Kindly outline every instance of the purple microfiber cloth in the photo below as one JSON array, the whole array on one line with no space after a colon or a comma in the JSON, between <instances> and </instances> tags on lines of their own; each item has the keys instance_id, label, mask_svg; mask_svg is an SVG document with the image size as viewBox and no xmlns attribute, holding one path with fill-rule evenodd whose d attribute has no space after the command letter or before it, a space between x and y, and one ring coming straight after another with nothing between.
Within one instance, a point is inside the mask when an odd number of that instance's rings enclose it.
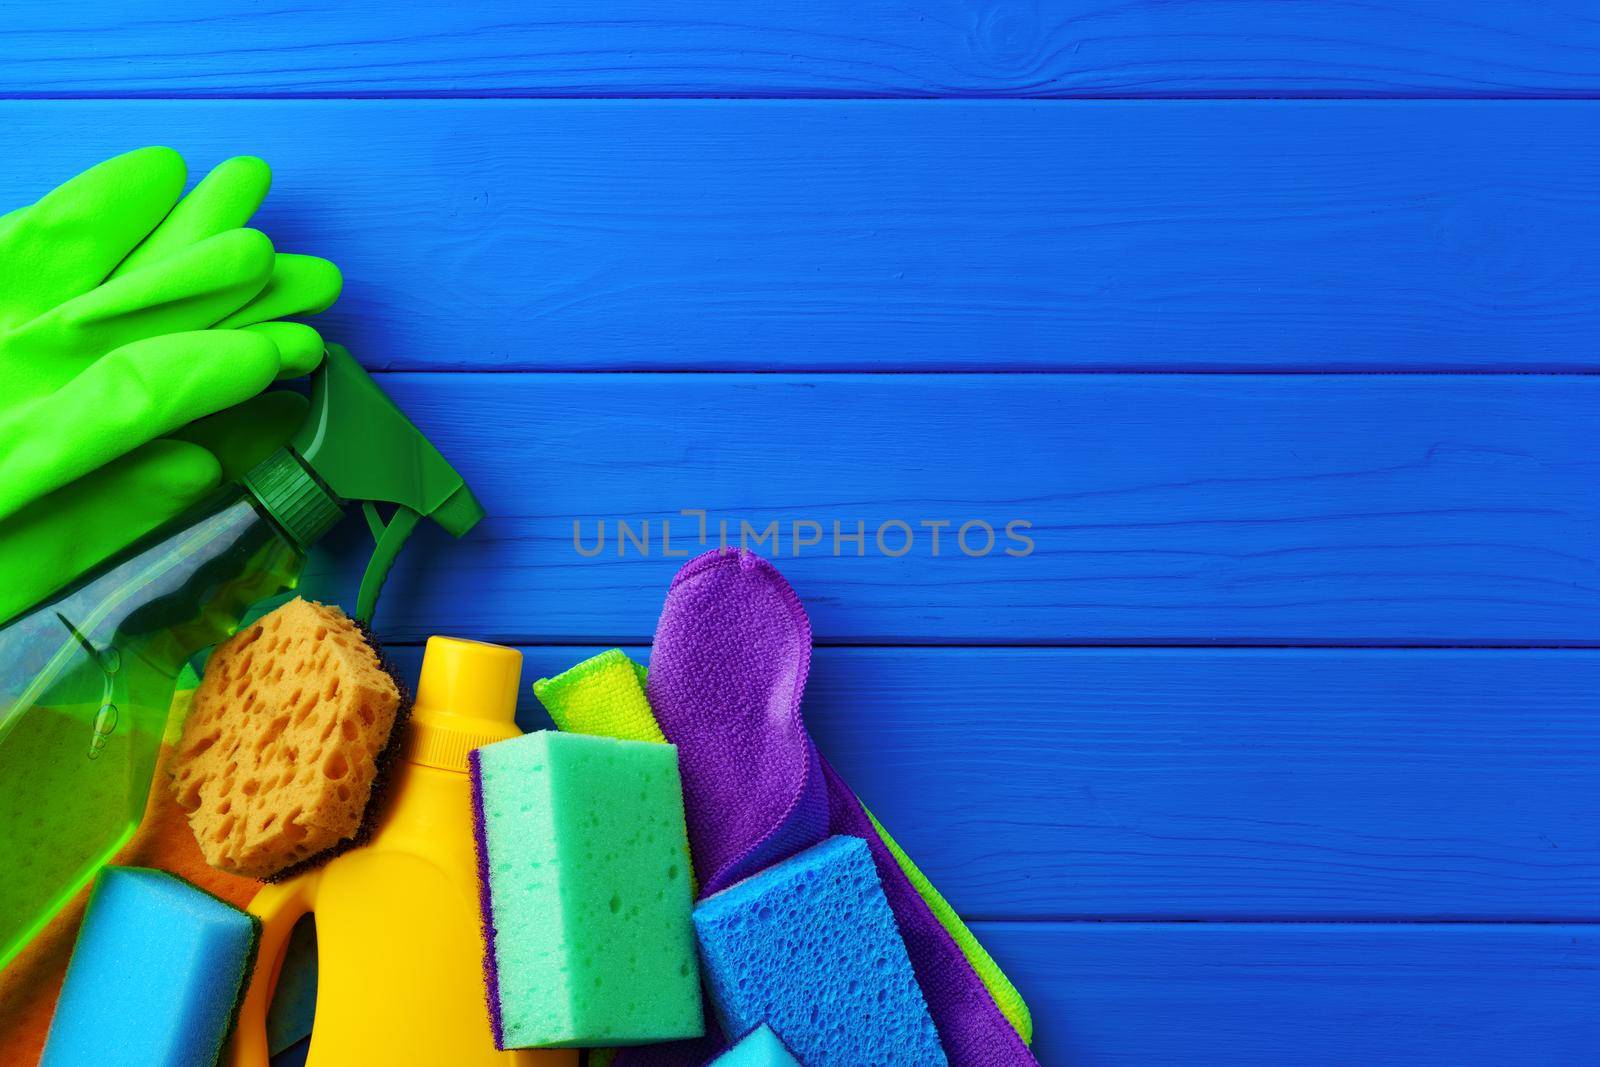
<instances>
[{"instance_id":1,"label":"purple microfiber cloth","mask_svg":"<svg viewBox=\"0 0 1600 1067\"><path fill-rule=\"evenodd\" d=\"M810 663L811 631L802 604L782 576L764 559L742 550L718 549L688 561L673 579L656 633L647 684L649 701L666 738L678 747L692 855L704 896L717 892L836 833L865 838L948 1059L954 1067L999 1067L1037 1062L953 940L908 880L874 829L860 802L820 755L806 731L799 711ZM693 1042L626 1050L617 1056L616 1067L653 1067L703 1063L718 1047Z\"/></svg>"}]
</instances>

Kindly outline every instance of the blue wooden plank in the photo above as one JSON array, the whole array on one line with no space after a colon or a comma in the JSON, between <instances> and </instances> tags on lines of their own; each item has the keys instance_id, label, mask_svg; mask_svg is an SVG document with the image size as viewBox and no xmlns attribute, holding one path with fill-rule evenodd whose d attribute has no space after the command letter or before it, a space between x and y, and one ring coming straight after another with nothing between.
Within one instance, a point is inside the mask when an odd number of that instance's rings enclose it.
<instances>
[{"instance_id":1,"label":"blue wooden plank","mask_svg":"<svg viewBox=\"0 0 1600 1067\"><path fill-rule=\"evenodd\" d=\"M1241 650L823 649L816 652L804 709L822 750L952 902L967 915L988 919L1594 921L1600 917L1600 834L1592 815L1600 787L1600 719L1594 713L1600 653L1546 650ZM550 728L530 689L533 679L558 673L598 648L527 647L520 723L527 729ZM401 676L414 679L422 649L390 649ZM628 649L643 663L649 648Z\"/></svg>"},{"instance_id":2,"label":"blue wooden plank","mask_svg":"<svg viewBox=\"0 0 1600 1067\"><path fill-rule=\"evenodd\" d=\"M13 163L0 178L0 204L20 203L100 156L145 142L171 142L202 164L247 149L272 159L281 179L262 220L286 247L329 254L344 266L350 283L327 328L374 364L393 368L798 369L1593 370L1600 325L1600 273L1589 268L1600 212L1600 103L1336 102L520 101L73 101L0 104L0 149Z\"/></svg>"},{"instance_id":3,"label":"blue wooden plank","mask_svg":"<svg viewBox=\"0 0 1600 1067\"><path fill-rule=\"evenodd\" d=\"M195 10L22 0L8 4L0 36L0 93L16 96L82 95L807 96L1509 96L1594 95L1600 87L1600 32L1589 8L1575 0L1529 4L1505 0L1445 5L1429 0L1268 3L1253 0L1009 3L1002 0L817 0L779 5L687 0L665 5L644 0L552 0L536 5L496 0L444 6L424 0L310 0L288 9L237 0L219 0Z\"/></svg>"},{"instance_id":4,"label":"blue wooden plank","mask_svg":"<svg viewBox=\"0 0 1600 1067\"><path fill-rule=\"evenodd\" d=\"M1024 991L1036 1019L1035 1051L1043 1067L1181 1067L1386 1064L1420 1067L1468 1067L1479 1064L1587 1064L1600 1057L1600 1023L1591 1007L1600 991L1600 936L1592 926L1125 924L979 923L976 931ZM273 1061L276 1067L303 1064L306 1048L300 1044Z\"/></svg>"},{"instance_id":5,"label":"blue wooden plank","mask_svg":"<svg viewBox=\"0 0 1600 1067\"><path fill-rule=\"evenodd\" d=\"M975 929L1029 998L1036 1023L1035 1051L1041 1064L1092 1067L1161 1065L1330 1065L1404 1063L1415 1067L1518 1063L1590 1063L1600 1052L1600 1027L1591 1008L1600 987L1600 935L1594 926L1554 925L1087 924L982 922ZM274 1057L274 1067L304 1064L307 1048L303 1042Z\"/></svg>"},{"instance_id":6,"label":"blue wooden plank","mask_svg":"<svg viewBox=\"0 0 1600 1067\"><path fill-rule=\"evenodd\" d=\"M1414 1067L1475 1067L1482 1064L1576 1065L1600 1063L1600 927L1558 925L1354 925L1079 924L980 924L976 930L1028 998L1037 1023L1035 1049L1045 1067L1247 1067L1387 1065Z\"/></svg>"},{"instance_id":7,"label":"blue wooden plank","mask_svg":"<svg viewBox=\"0 0 1600 1067\"><path fill-rule=\"evenodd\" d=\"M825 643L1356 644L1593 644L1600 640L1596 436L1600 431L1600 377L1410 376L387 374L382 383L465 473L491 514L462 544L425 532L397 570L377 623L388 638L415 640L437 631L532 642L648 640L664 588L685 554L700 550L696 509L706 510L707 544L727 539L781 559ZM348 589L364 549L342 543L315 588Z\"/></svg>"}]
</instances>

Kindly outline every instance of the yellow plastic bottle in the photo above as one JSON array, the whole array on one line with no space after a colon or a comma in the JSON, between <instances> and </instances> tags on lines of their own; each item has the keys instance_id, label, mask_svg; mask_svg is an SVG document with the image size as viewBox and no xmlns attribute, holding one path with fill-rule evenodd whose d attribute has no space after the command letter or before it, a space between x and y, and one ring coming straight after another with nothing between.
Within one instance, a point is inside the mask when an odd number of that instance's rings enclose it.
<instances>
[{"instance_id":1,"label":"yellow plastic bottle","mask_svg":"<svg viewBox=\"0 0 1600 1067\"><path fill-rule=\"evenodd\" d=\"M249 907L263 925L257 967L228 1056L233 1067L268 1067L265 1015L291 928L303 914L315 914L319 973L314 1025L307 1067L351 1067L357 1063L401 1067L538 1065L542 1067L576 1067L575 1050L499 1052L494 1048L484 990L480 920L467 757L472 748L518 734L513 720L522 654L501 646L436 636L428 641L412 716L386 804L371 841L292 881L263 888Z\"/></svg>"}]
</instances>

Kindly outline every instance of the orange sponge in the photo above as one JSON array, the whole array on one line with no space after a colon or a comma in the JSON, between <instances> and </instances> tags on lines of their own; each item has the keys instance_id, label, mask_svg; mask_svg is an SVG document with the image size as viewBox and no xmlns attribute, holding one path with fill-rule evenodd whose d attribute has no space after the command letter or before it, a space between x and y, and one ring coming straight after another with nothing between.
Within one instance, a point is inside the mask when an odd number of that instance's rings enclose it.
<instances>
[{"instance_id":1,"label":"orange sponge","mask_svg":"<svg viewBox=\"0 0 1600 1067\"><path fill-rule=\"evenodd\" d=\"M401 693L364 634L341 610L296 598L220 645L209 661L179 746L172 786L208 862L225 871L264 879L323 860L359 833L401 706Z\"/></svg>"}]
</instances>

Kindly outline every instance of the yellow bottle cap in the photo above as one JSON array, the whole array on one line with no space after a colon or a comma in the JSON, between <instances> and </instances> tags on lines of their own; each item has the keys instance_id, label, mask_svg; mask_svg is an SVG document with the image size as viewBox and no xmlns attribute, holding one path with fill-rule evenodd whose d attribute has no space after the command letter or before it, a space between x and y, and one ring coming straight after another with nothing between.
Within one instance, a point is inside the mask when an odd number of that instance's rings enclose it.
<instances>
[{"instance_id":1,"label":"yellow bottle cap","mask_svg":"<svg viewBox=\"0 0 1600 1067\"><path fill-rule=\"evenodd\" d=\"M464 772L468 769L468 753L474 748L520 734L514 719L523 655L513 648L457 638L433 636L426 647L403 757L410 761L445 770Z\"/></svg>"}]
</instances>

